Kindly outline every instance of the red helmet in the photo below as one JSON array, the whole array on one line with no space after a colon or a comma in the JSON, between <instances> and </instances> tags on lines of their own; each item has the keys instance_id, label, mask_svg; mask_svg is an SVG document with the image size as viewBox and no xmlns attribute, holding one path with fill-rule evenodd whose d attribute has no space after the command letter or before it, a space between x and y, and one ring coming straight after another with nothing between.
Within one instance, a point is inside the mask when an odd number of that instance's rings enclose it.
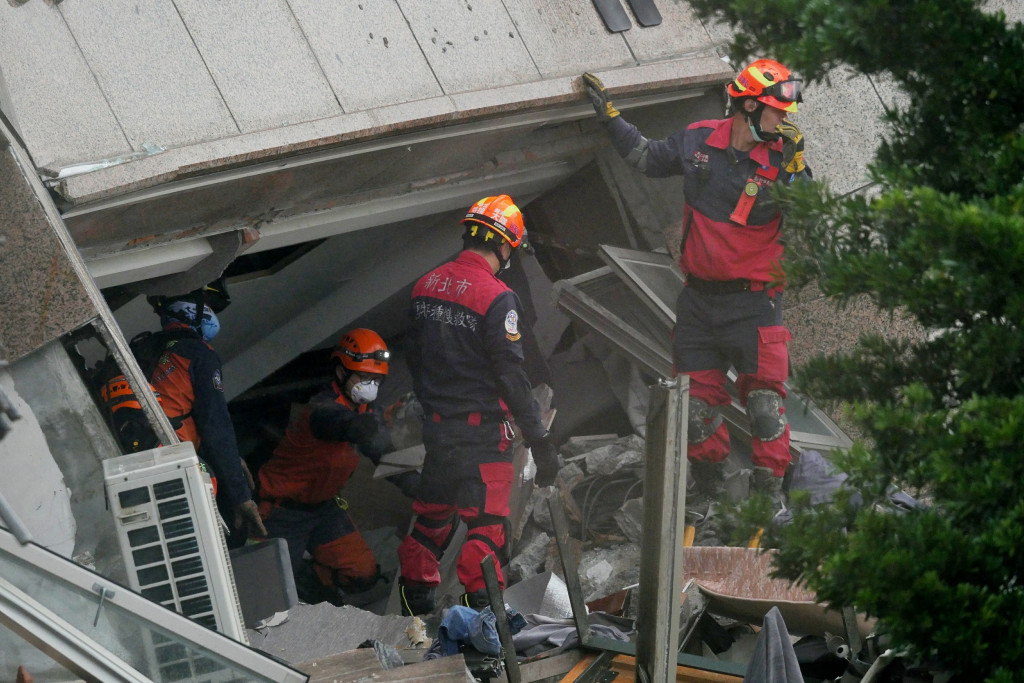
<instances>
[{"instance_id":1,"label":"red helmet","mask_svg":"<svg viewBox=\"0 0 1024 683\"><path fill-rule=\"evenodd\" d=\"M475 237L477 230L477 225L481 225L491 230L493 234L499 235L514 248L519 247L523 240L525 233L525 228L521 212L508 195L485 197L474 204L460 223L467 224L467 233ZM490 239L488 234L484 239Z\"/></svg>"},{"instance_id":2,"label":"red helmet","mask_svg":"<svg viewBox=\"0 0 1024 683\"><path fill-rule=\"evenodd\" d=\"M767 59L761 59L752 63L740 72L732 83L727 86L728 93L732 98L752 97L769 106L791 113L797 112L797 103L802 101L802 80L792 78L790 70L779 62Z\"/></svg>"},{"instance_id":3,"label":"red helmet","mask_svg":"<svg viewBox=\"0 0 1024 683\"><path fill-rule=\"evenodd\" d=\"M331 356L339 360L344 367L351 371L381 374L385 375L388 373L390 353L382 338L374 331L363 328L358 328L345 333L341 338Z\"/></svg>"}]
</instances>

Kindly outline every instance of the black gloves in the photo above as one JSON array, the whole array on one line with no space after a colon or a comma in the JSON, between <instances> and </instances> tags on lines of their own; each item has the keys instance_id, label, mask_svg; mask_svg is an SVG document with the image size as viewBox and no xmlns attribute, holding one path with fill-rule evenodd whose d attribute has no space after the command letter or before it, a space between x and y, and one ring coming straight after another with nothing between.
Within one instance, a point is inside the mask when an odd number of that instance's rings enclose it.
<instances>
[{"instance_id":1,"label":"black gloves","mask_svg":"<svg viewBox=\"0 0 1024 683\"><path fill-rule=\"evenodd\" d=\"M615 117L620 115L613 105L609 97L606 89L601 80L595 75L589 72L585 72L582 76L586 91L591 100L598 118L603 123L608 123Z\"/></svg>"},{"instance_id":2,"label":"black gloves","mask_svg":"<svg viewBox=\"0 0 1024 683\"><path fill-rule=\"evenodd\" d=\"M376 416L370 413L364 413L353 416L346 427L348 441L358 444L366 444L372 441L379 431L379 426Z\"/></svg>"},{"instance_id":3,"label":"black gloves","mask_svg":"<svg viewBox=\"0 0 1024 683\"><path fill-rule=\"evenodd\" d=\"M257 504L252 500L247 500L237 506L235 509L234 530L243 530L249 538L267 538L269 535L263 523L259 513Z\"/></svg>"},{"instance_id":4,"label":"black gloves","mask_svg":"<svg viewBox=\"0 0 1024 683\"><path fill-rule=\"evenodd\" d=\"M550 436L550 432L546 432L541 438L533 440L530 445L532 455L537 468L537 473L535 481L538 486L545 487L553 484L562 465L562 461Z\"/></svg>"},{"instance_id":5,"label":"black gloves","mask_svg":"<svg viewBox=\"0 0 1024 683\"><path fill-rule=\"evenodd\" d=\"M801 131L794 123L788 120L784 120L776 127L776 132L782 136L783 142L783 156L784 170L788 173L800 173L806 168L803 160L804 140Z\"/></svg>"},{"instance_id":6,"label":"black gloves","mask_svg":"<svg viewBox=\"0 0 1024 683\"><path fill-rule=\"evenodd\" d=\"M404 472L387 477L387 479L398 487L405 496L415 500L417 495L421 478L421 472L414 470Z\"/></svg>"}]
</instances>

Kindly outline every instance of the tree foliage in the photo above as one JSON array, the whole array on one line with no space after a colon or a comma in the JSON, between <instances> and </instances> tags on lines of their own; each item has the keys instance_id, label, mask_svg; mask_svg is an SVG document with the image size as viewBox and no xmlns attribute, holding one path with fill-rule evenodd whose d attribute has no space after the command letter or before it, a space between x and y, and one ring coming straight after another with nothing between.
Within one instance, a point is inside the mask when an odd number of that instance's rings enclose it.
<instances>
[{"instance_id":1,"label":"tree foliage","mask_svg":"<svg viewBox=\"0 0 1024 683\"><path fill-rule=\"evenodd\" d=\"M812 360L795 375L799 386L815 398L848 401L868 438L833 459L864 500L860 506L841 496L833 505L815 509L798 501L794 523L777 530L779 576L804 580L828 604L854 606L878 618L894 643L922 661L933 661L972 680L1020 680L1024 665L1024 311L1024 26L969 0L691 0L701 18L726 20L736 32L731 55L738 65L755 56L774 57L804 76L812 87L842 65L867 80L890 79L906 97L884 114L885 136L878 146L869 174L875 183L870 195L838 196L823 183L787 190L789 239L799 247L788 252L787 271L803 278L815 277L824 291L841 302L866 293L885 311L905 311L930 332L926 338L908 342L865 336L855 348ZM894 484L929 503L927 508L897 513L887 500ZM828 139L808 140L808 157L829 143Z\"/></svg>"}]
</instances>

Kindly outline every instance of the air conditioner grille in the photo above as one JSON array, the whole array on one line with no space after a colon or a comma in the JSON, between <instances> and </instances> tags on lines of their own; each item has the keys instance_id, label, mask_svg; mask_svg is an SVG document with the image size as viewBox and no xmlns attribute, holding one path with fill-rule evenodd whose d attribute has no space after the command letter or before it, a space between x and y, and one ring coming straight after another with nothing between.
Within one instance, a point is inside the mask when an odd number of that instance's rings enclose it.
<instances>
[{"instance_id":1,"label":"air conditioner grille","mask_svg":"<svg viewBox=\"0 0 1024 683\"><path fill-rule=\"evenodd\" d=\"M158 504L159 515L161 520L165 520L190 514L188 501L184 498L178 499Z\"/></svg>"},{"instance_id":2,"label":"air conditioner grille","mask_svg":"<svg viewBox=\"0 0 1024 683\"><path fill-rule=\"evenodd\" d=\"M142 566L165 560L164 559L163 547L157 545L132 551L132 555L137 566Z\"/></svg>"},{"instance_id":3,"label":"air conditioner grille","mask_svg":"<svg viewBox=\"0 0 1024 683\"><path fill-rule=\"evenodd\" d=\"M153 526L141 528L132 530L127 532L127 536L131 547L135 547L152 544L160 541L159 531Z\"/></svg>"},{"instance_id":4,"label":"air conditioner grille","mask_svg":"<svg viewBox=\"0 0 1024 683\"><path fill-rule=\"evenodd\" d=\"M186 518L163 523L162 527L165 538L171 539L187 535L191 535L195 533L195 529L191 518Z\"/></svg>"},{"instance_id":5,"label":"air conditioner grille","mask_svg":"<svg viewBox=\"0 0 1024 683\"><path fill-rule=\"evenodd\" d=\"M184 482L180 479L173 479L153 484L153 492L157 501L164 500L173 497L185 495L185 489Z\"/></svg>"},{"instance_id":6,"label":"air conditioner grille","mask_svg":"<svg viewBox=\"0 0 1024 683\"><path fill-rule=\"evenodd\" d=\"M152 567L138 570L137 575L138 580L141 587L147 587L154 584L168 581L169 578L166 566L162 565L157 565Z\"/></svg>"},{"instance_id":7,"label":"air conditioner grille","mask_svg":"<svg viewBox=\"0 0 1024 683\"><path fill-rule=\"evenodd\" d=\"M201 576L176 582L177 593L181 597L185 597L201 593L208 590L208 584L204 577Z\"/></svg>"},{"instance_id":8,"label":"air conditioner grille","mask_svg":"<svg viewBox=\"0 0 1024 683\"><path fill-rule=\"evenodd\" d=\"M162 604L166 604L173 601L174 597L171 587L168 583L163 585L141 589L140 594L152 601Z\"/></svg>"},{"instance_id":9,"label":"air conditioner grille","mask_svg":"<svg viewBox=\"0 0 1024 683\"><path fill-rule=\"evenodd\" d=\"M176 579L200 573L203 571L202 559L196 555L195 557L173 562L171 566L173 575Z\"/></svg>"},{"instance_id":10,"label":"air conditioner grille","mask_svg":"<svg viewBox=\"0 0 1024 683\"><path fill-rule=\"evenodd\" d=\"M198 541L194 538L188 538L167 543L167 555L172 559L199 553Z\"/></svg>"}]
</instances>

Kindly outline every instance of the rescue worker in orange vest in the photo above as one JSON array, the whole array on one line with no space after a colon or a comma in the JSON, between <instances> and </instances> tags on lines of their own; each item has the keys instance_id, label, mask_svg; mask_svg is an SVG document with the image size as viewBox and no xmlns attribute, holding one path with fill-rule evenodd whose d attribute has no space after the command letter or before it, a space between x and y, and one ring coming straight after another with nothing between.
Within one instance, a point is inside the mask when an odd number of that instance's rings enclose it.
<instances>
[{"instance_id":1,"label":"rescue worker in orange vest","mask_svg":"<svg viewBox=\"0 0 1024 683\"><path fill-rule=\"evenodd\" d=\"M743 69L727 87L733 113L729 118L696 122L662 140L648 140L615 109L601 80L592 74L583 74L585 88L616 150L630 164L650 177L684 176L685 202L679 264L687 280L676 304L673 356L676 371L690 377L688 459L698 486L698 496L711 501L723 493L723 462L730 452L729 434L719 410L732 401L724 383L730 364L738 373L736 387L751 421L754 474L751 487L770 496L778 508L783 505L782 478L790 461L790 429L783 405L788 368L788 331L782 324L783 269L782 214L769 189L775 182L788 183L812 176L803 159L804 139L790 118L802 98L801 81L777 60L759 59Z\"/></svg>"},{"instance_id":2,"label":"rescue worker in orange vest","mask_svg":"<svg viewBox=\"0 0 1024 683\"><path fill-rule=\"evenodd\" d=\"M512 417L530 448L537 467L536 484L543 486L552 484L560 466L557 451L544 424L524 367L523 330L518 313L523 309L517 296L496 274L509 265L513 252L524 242L525 228L521 212L508 195L485 197L471 207L461 222L466 226L461 254L422 277L412 292L409 365L415 394L424 408L423 440L426 452L420 487L412 508L417 517L412 531L399 546L401 607L404 614L424 614L435 609L435 589L440 583L439 562L461 517L469 528L457 564L458 577L464 587L463 604L480 609L488 604L480 563L489 554L499 559L508 541L506 533L511 488L514 478ZM500 586L505 587L499 560L495 562Z\"/></svg>"},{"instance_id":3,"label":"rescue worker in orange vest","mask_svg":"<svg viewBox=\"0 0 1024 683\"><path fill-rule=\"evenodd\" d=\"M358 328L343 334L332 354L333 382L314 396L292 420L270 459L259 470L260 512L270 536L286 539L300 596L307 602L327 601L340 606L376 586L380 576L375 556L351 519L340 493L359 463L360 453L378 465L381 456L393 450L389 431L374 408L379 386L388 374L390 353L383 339L373 330ZM390 479L407 493L414 487L419 473L411 472ZM303 554L310 553L312 573Z\"/></svg>"},{"instance_id":4,"label":"rescue worker in orange vest","mask_svg":"<svg viewBox=\"0 0 1024 683\"><path fill-rule=\"evenodd\" d=\"M240 457L223 387L221 360L209 343L221 329L217 314L231 302L222 279L201 288L178 296L149 296L148 301L160 317L162 330L154 335L163 348L150 378L151 385L160 396L161 404L181 440L192 442L200 459L211 468L215 479L218 500L234 511L234 529L252 537L266 536L266 532L253 499L251 474Z\"/></svg>"}]
</instances>

